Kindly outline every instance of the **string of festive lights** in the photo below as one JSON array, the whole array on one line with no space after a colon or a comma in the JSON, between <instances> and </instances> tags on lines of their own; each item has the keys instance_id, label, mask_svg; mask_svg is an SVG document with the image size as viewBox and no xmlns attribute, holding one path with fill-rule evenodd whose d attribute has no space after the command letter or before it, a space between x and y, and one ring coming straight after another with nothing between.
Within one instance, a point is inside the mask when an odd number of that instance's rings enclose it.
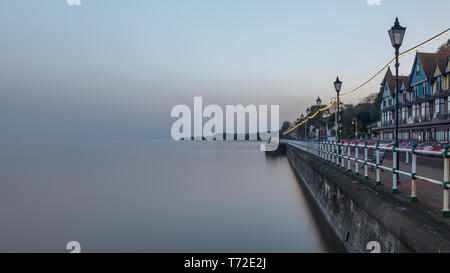
<instances>
[{"instance_id":1,"label":"string of festive lights","mask_svg":"<svg viewBox=\"0 0 450 273\"><path fill-rule=\"evenodd\" d=\"M407 50L404 51L399 54L399 59L407 54L411 54L413 51L417 51L419 48L423 48L424 45L431 45L433 40L439 40L442 35L448 36L448 32L450 31L450 28L447 29L423 42L416 45ZM375 74L366 81L356 88L343 94L339 96L341 98L357 92L379 76L386 70L390 67L391 64L395 63L395 57L393 57L388 63ZM283 132L282 135L286 135L297 128L316 116L321 112L326 110L332 107L336 102L338 98L332 98L331 102L327 105L323 107L318 109L315 113L307 117L300 122Z\"/></svg>"}]
</instances>

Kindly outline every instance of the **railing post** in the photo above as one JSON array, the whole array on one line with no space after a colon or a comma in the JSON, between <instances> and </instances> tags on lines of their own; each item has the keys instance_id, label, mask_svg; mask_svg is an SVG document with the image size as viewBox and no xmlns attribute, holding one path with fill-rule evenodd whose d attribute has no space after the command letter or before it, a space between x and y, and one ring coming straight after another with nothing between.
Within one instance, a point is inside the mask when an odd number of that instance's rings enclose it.
<instances>
[{"instance_id":1,"label":"railing post","mask_svg":"<svg viewBox=\"0 0 450 273\"><path fill-rule=\"evenodd\" d=\"M322 159L326 160L324 159L326 159L325 154L326 156L325 151L326 151L325 149L324 142L321 142L320 147L321 145L321 155Z\"/></svg>"},{"instance_id":2,"label":"railing post","mask_svg":"<svg viewBox=\"0 0 450 273\"><path fill-rule=\"evenodd\" d=\"M332 151L331 155L331 159L333 160L331 160L334 165L336 163L335 158L335 142L334 144L331 140L330 146L331 144L331 153Z\"/></svg>"},{"instance_id":3,"label":"railing post","mask_svg":"<svg viewBox=\"0 0 450 273\"><path fill-rule=\"evenodd\" d=\"M329 141L327 141L325 142L326 150L326 155L327 161L331 161L330 154L330 149L331 151Z\"/></svg>"},{"instance_id":4,"label":"railing post","mask_svg":"<svg viewBox=\"0 0 450 273\"><path fill-rule=\"evenodd\" d=\"M365 141L364 146L364 179L369 179L368 174L368 166L367 164L368 154L367 141Z\"/></svg>"},{"instance_id":5,"label":"railing post","mask_svg":"<svg viewBox=\"0 0 450 273\"><path fill-rule=\"evenodd\" d=\"M359 155L358 142L356 139L355 144L355 174L358 175L359 175L359 163L358 165Z\"/></svg>"},{"instance_id":6,"label":"railing post","mask_svg":"<svg viewBox=\"0 0 450 273\"><path fill-rule=\"evenodd\" d=\"M324 155L325 155L323 146L323 142L321 142L323 141L319 142L320 152L320 158L325 159Z\"/></svg>"},{"instance_id":7,"label":"railing post","mask_svg":"<svg viewBox=\"0 0 450 273\"><path fill-rule=\"evenodd\" d=\"M334 163L334 146L332 142L330 142L331 159L331 163L335 164Z\"/></svg>"},{"instance_id":8,"label":"railing post","mask_svg":"<svg viewBox=\"0 0 450 273\"><path fill-rule=\"evenodd\" d=\"M376 146L376 180L375 185L381 185L380 174L380 170L379 166L380 162L379 148L379 144L377 141Z\"/></svg>"},{"instance_id":9,"label":"railing post","mask_svg":"<svg viewBox=\"0 0 450 273\"><path fill-rule=\"evenodd\" d=\"M317 141L316 144L317 150L317 154L319 158L322 158L321 148L321 144L320 141Z\"/></svg>"},{"instance_id":10,"label":"railing post","mask_svg":"<svg viewBox=\"0 0 450 273\"><path fill-rule=\"evenodd\" d=\"M335 155L335 162L334 162L337 166L339 162L338 157L338 152L339 154L338 149L338 147L337 140L336 140L333 146L334 146L333 150L335 154L334 157Z\"/></svg>"},{"instance_id":11,"label":"railing post","mask_svg":"<svg viewBox=\"0 0 450 273\"><path fill-rule=\"evenodd\" d=\"M324 160L327 160L326 145L326 144L323 140L322 143L322 156Z\"/></svg>"},{"instance_id":12,"label":"railing post","mask_svg":"<svg viewBox=\"0 0 450 273\"><path fill-rule=\"evenodd\" d=\"M338 159L339 152L339 148L337 140L336 140L334 144L335 161L335 163L338 167L339 165L339 157Z\"/></svg>"},{"instance_id":13,"label":"railing post","mask_svg":"<svg viewBox=\"0 0 450 273\"><path fill-rule=\"evenodd\" d=\"M341 166L344 170L345 168L345 160L344 162L345 148L342 140L341 143Z\"/></svg>"},{"instance_id":14,"label":"railing post","mask_svg":"<svg viewBox=\"0 0 450 273\"><path fill-rule=\"evenodd\" d=\"M351 172L351 162L350 158L351 154L350 141L348 141L347 144L347 164L348 166L347 171Z\"/></svg>"},{"instance_id":15,"label":"railing post","mask_svg":"<svg viewBox=\"0 0 450 273\"><path fill-rule=\"evenodd\" d=\"M449 182L450 176L450 167L449 160L450 160L448 156L449 146L445 144L444 154L443 152L444 162L444 171L443 192L443 208L441 212L441 216L446 218L450 217L449 204L449 190L446 186L450 184Z\"/></svg>"},{"instance_id":16,"label":"railing post","mask_svg":"<svg viewBox=\"0 0 450 273\"><path fill-rule=\"evenodd\" d=\"M405 163L408 164L409 164L409 152L406 152L405 156L406 158L405 159Z\"/></svg>"},{"instance_id":17,"label":"railing post","mask_svg":"<svg viewBox=\"0 0 450 273\"><path fill-rule=\"evenodd\" d=\"M396 171L397 162L398 158L397 159L398 153L396 150L397 146L397 142L394 142L393 149L392 147L393 157L393 168L392 166L393 179L391 192L393 193L397 193L399 192L397 186L397 177L398 173Z\"/></svg>"},{"instance_id":18,"label":"railing post","mask_svg":"<svg viewBox=\"0 0 450 273\"><path fill-rule=\"evenodd\" d=\"M323 155L322 142L319 141L318 144L319 152L319 156L322 160L323 159Z\"/></svg>"},{"instance_id":19,"label":"railing post","mask_svg":"<svg viewBox=\"0 0 450 273\"><path fill-rule=\"evenodd\" d=\"M328 153L329 151L328 159L331 163L332 160L332 148L331 141L328 141Z\"/></svg>"},{"instance_id":20,"label":"railing post","mask_svg":"<svg viewBox=\"0 0 450 273\"><path fill-rule=\"evenodd\" d=\"M409 199L412 202L417 202L418 200L416 193L416 176L415 178L416 173L417 155L415 152L416 148L416 144L414 142L411 152L412 157L411 170L411 180L412 178L411 185L411 195Z\"/></svg>"},{"instance_id":21,"label":"railing post","mask_svg":"<svg viewBox=\"0 0 450 273\"><path fill-rule=\"evenodd\" d=\"M316 140L316 153L317 157L321 158L319 157L321 157L320 148L320 142Z\"/></svg>"},{"instance_id":22,"label":"railing post","mask_svg":"<svg viewBox=\"0 0 450 273\"><path fill-rule=\"evenodd\" d=\"M331 145L329 140L327 143L328 158L328 161L332 162L331 161Z\"/></svg>"}]
</instances>

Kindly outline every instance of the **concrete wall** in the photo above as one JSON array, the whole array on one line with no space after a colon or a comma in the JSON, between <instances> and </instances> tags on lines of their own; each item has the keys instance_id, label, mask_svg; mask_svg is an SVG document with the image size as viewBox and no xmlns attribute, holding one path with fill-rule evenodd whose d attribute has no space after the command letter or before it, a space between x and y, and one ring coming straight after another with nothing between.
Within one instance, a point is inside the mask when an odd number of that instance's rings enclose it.
<instances>
[{"instance_id":1,"label":"concrete wall","mask_svg":"<svg viewBox=\"0 0 450 273\"><path fill-rule=\"evenodd\" d=\"M369 182L344 170L286 144L287 156L303 187L308 189L336 234L343 242L348 252L369 252L366 248L369 241L376 241L380 243L382 253L389 252L450 252L450 238L449 229L435 222L432 216L416 208L408 206L392 197L390 193L381 191Z\"/></svg>"}]
</instances>

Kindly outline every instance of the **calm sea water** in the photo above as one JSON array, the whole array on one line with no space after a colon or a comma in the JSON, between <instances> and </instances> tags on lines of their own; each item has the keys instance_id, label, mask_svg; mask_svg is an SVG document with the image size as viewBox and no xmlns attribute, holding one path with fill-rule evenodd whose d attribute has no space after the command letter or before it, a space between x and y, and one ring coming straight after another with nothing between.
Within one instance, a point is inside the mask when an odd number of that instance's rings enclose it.
<instances>
[{"instance_id":1,"label":"calm sea water","mask_svg":"<svg viewBox=\"0 0 450 273\"><path fill-rule=\"evenodd\" d=\"M301 188L285 157L268 158L259 149L259 144L250 142L181 142L148 140L144 141L57 143L47 144L2 144L0 156L0 176L1 180L0 201L0 252L66 252L66 242L74 240L80 242L82 252L329 252L342 251L342 247Z\"/></svg>"}]
</instances>

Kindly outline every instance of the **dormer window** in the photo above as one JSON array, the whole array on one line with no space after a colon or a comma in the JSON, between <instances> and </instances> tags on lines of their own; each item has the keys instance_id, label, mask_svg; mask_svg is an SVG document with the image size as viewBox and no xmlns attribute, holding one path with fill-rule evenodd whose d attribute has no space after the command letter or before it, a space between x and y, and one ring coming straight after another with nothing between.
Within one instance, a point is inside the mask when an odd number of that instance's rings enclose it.
<instances>
[{"instance_id":1,"label":"dormer window","mask_svg":"<svg viewBox=\"0 0 450 273\"><path fill-rule=\"evenodd\" d=\"M416 77L419 77L420 75L420 67L417 63L416 68Z\"/></svg>"},{"instance_id":2,"label":"dormer window","mask_svg":"<svg viewBox=\"0 0 450 273\"><path fill-rule=\"evenodd\" d=\"M439 77L441 76L437 77L436 82L436 91L438 92L442 90L443 88L443 81L441 77Z\"/></svg>"}]
</instances>

